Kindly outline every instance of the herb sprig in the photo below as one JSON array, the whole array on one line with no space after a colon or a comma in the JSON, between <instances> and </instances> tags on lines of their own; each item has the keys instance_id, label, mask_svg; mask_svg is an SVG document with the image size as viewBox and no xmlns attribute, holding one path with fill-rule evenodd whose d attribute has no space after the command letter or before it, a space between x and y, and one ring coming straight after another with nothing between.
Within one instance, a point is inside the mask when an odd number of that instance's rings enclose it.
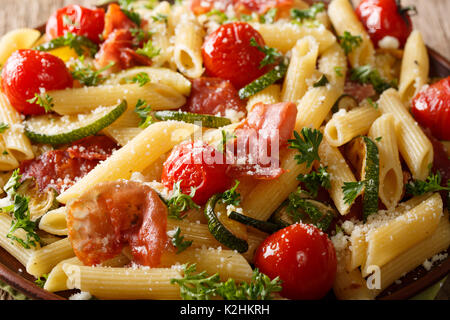
<instances>
[{"instance_id":1,"label":"herb sprig","mask_svg":"<svg viewBox=\"0 0 450 320\"><path fill-rule=\"evenodd\" d=\"M180 220L186 217L181 214L186 211L193 208L198 209L201 207L195 203L192 199L195 195L196 189L191 187L191 191L189 195L182 193L181 188L181 181L176 182L178 183L174 183L174 185L171 198L167 202L168 209L169 213L168 217L173 219Z\"/></svg>"},{"instance_id":2,"label":"herb sprig","mask_svg":"<svg viewBox=\"0 0 450 320\"><path fill-rule=\"evenodd\" d=\"M53 102L53 98L47 94L45 94L35 93L35 97L26 101L33 104L35 103L44 108L46 113L51 112L54 106Z\"/></svg>"},{"instance_id":3,"label":"herb sprig","mask_svg":"<svg viewBox=\"0 0 450 320\"><path fill-rule=\"evenodd\" d=\"M330 175L327 170L328 167L324 167L320 166L317 171L312 172L307 174L300 174L297 179L305 184L305 186L313 198L317 197L319 188L322 187L326 189L330 189L331 187Z\"/></svg>"},{"instance_id":4,"label":"herb sprig","mask_svg":"<svg viewBox=\"0 0 450 320\"><path fill-rule=\"evenodd\" d=\"M140 128L147 128L150 124L154 123L154 120L152 114L152 109L151 107L145 100L139 99L135 107L135 111L141 119L141 121L139 125Z\"/></svg>"},{"instance_id":5,"label":"herb sprig","mask_svg":"<svg viewBox=\"0 0 450 320\"><path fill-rule=\"evenodd\" d=\"M320 161L318 150L321 142L323 138L323 134L319 130L315 129L308 128L304 128L301 130L302 138L297 131L294 131L294 139L288 140L289 144L290 142L289 148L298 150L300 154L295 155L295 159L297 160L298 164L306 163L309 168L315 160Z\"/></svg>"},{"instance_id":6,"label":"herb sprig","mask_svg":"<svg viewBox=\"0 0 450 320\"><path fill-rule=\"evenodd\" d=\"M304 10L294 9L291 10L291 17L294 21L299 22L303 22L303 20L308 19L315 19L317 14L320 12L324 11L325 7L324 3L320 2L316 3L309 8Z\"/></svg>"},{"instance_id":7,"label":"herb sprig","mask_svg":"<svg viewBox=\"0 0 450 320\"><path fill-rule=\"evenodd\" d=\"M250 45L255 47L260 51L265 54L265 56L261 62L259 67L260 69L264 67L265 66L273 64L278 60L280 59L282 55L274 48L273 48L266 46L262 46L257 43L255 39L256 38L251 38L250 41Z\"/></svg>"},{"instance_id":8,"label":"herb sprig","mask_svg":"<svg viewBox=\"0 0 450 320\"><path fill-rule=\"evenodd\" d=\"M0 125L0 134L3 133L8 129L9 129L9 124L1 122Z\"/></svg>"},{"instance_id":9,"label":"herb sprig","mask_svg":"<svg viewBox=\"0 0 450 320\"><path fill-rule=\"evenodd\" d=\"M340 43L341 47L343 48L346 55L350 53L356 48L360 46L363 40L361 36L358 35L354 36L349 32L345 30L342 36L338 36Z\"/></svg>"},{"instance_id":10,"label":"herb sprig","mask_svg":"<svg viewBox=\"0 0 450 320\"><path fill-rule=\"evenodd\" d=\"M160 54L161 50L162 49L154 47L152 41L150 40L144 44L143 48L140 48L136 50L136 53L147 57L150 59L152 59Z\"/></svg>"},{"instance_id":11,"label":"herb sprig","mask_svg":"<svg viewBox=\"0 0 450 320\"><path fill-rule=\"evenodd\" d=\"M177 248L177 252L176 253L178 254L184 251L189 247L191 246L193 242L192 240L188 241L189 240L184 240L184 236L181 236L181 228L179 227L177 227L174 234L173 233L172 239L171 241L175 248Z\"/></svg>"},{"instance_id":12,"label":"herb sprig","mask_svg":"<svg viewBox=\"0 0 450 320\"><path fill-rule=\"evenodd\" d=\"M84 62L84 58L82 55L77 63L75 63L71 71L72 77L80 82L86 86L97 86L103 83L107 79L101 74L105 71L112 67L116 63L112 62L106 66L98 70L95 70L94 66L89 64L87 66Z\"/></svg>"},{"instance_id":13,"label":"herb sprig","mask_svg":"<svg viewBox=\"0 0 450 320\"><path fill-rule=\"evenodd\" d=\"M441 186L442 177L439 171L435 174L431 174L427 177L425 181L417 180L410 182L406 185L406 193L410 195L416 196L424 194L429 192L446 191L450 191L450 180L447 180L447 187Z\"/></svg>"},{"instance_id":14,"label":"herb sprig","mask_svg":"<svg viewBox=\"0 0 450 320\"><path fill-rule=\"evenodd\" d=\"M350 80L358 82L362 84L372 84L376 92L380 94L384 91L390 88L395 87L395 82L389 82L381 77L378 70L369 65L365 65L363 66L357 67L351 70L351 75Z\"/></svg>"},{"instance_id":15,"label":"herb sprig","mask_svg":"<svg viewBox=\"0 0 450 320\"><path fill-rule=\"evenodd\" d=\"M230 189L225 191L222 196L222 202L225 204L230 205L237 206L239 205L241 201L241 197L240 193L236 192L236 190L240 183L238 180L235 180L235 185Z\"/></svg>"},{"instance_id":16,"label":"herb sprig","mask_svg":"<svg viewBox=\"0 0 450 320\"><path fill-rule=\"evenodd\" d=\"M96 44L86 37L73 34L74 33L67 32L66 34L60 37L51 40L41 45L34 48L35 50L44 51L48 51L56 49L62 47L67 46L72 49L80 56L84 55L86 49L88 51L89 55L93 57L98 51L98 47Z\"/></svg>"},{"instance_id":17,"label":"herb sprig","mask_svg":"<svg viewBox=\"0 0 450 320\"><path fill-rule=\"evenodd\" d=\"M183 266L184 272L184 277L180 279L171 279L172 284L177 283L180 287L180 293L183 300L208 300L212 298L220 297L226 300L271 300L273 293L280 292L282 288L279 276L272 280L266 275L261 273L258 269L254 269L252 280L250 283L243 282L238 284L234 279L230 279L225 282L222 282L218 273L211 276L204 271L196 274L196 264L187 264Z\"/></svg>"}]
</instances>

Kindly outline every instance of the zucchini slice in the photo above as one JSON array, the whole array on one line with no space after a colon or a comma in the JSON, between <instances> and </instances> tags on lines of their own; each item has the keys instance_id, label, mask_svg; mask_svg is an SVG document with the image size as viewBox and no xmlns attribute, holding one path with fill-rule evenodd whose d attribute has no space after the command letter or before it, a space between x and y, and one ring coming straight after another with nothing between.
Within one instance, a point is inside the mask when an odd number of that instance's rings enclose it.
<instances>
[{"instance_id":1,"label":"zucchini slice","mask_svg":"<svg viewBox=\"0 0 450 320\"><path fill-rule=\"evenodd\" d=\"M159 120L165 121L172 120L181 121L189 123L202 122L202 126L209 128L219 128L228 125L232 123L230 119L222 117L218 117L210 115L198 114L179 111L157 111L154 113L154 117Z\"/></svg>"},{"instance_id":2,"label":"zucchini slice","mask_svg":"<svg viewBox=\"0 0 450 320\"><path fill-rule=\"evenodd\" d=\"M331 109L332 113L335 113L342 109L349 111L357 107L358 103L357 99L352 96L348 94L344 94L340 96Z\"/></svg>"},{"instance_id":3,"label":"zucchini slice","mask_svg":"<svg viewBox=\"0 0 450 320\"><path fill-rule=\"evenodd\" d=\"M248 245L247 241L233 234L221 220L216 212L216 205L218 201L222 199L222 194L216 194L209 199L205 207L205 215L207 219L209 229L212 235L221 243L230 249L235 250L241 253L248 251Z\"/></svg>"},{"instance_id":4,"label":"zucchini slice","mask_svg":"<svg viewBox=\"0 0 450 320\"><path fill-rule=\"evenodd\" d=\"M60 116L52 114L33 117L25 122L25 134L33 141L39 143L55 145L69 143L95 134L112 124L116 120L127 110L127 102L124 100L116 106L110 107L100 107L86 114L82 114L66 116Z\"/></svg>"},{"instance_id":5,"label":"zucchini slice","mask_svg":"<svg viewBox=\"0 0 450 320\"><path fill-rule=\"evenodd\" d=\"M268 233L273 233L283 228L284 227L281 227L277 224L270 222L255 219L245 215L244 215L234 211L230 212L228 216L229 218L239 222L250 226L261 231Z\"/></svg>"},{"instance_id":6,"label":"zucchini slice","mask_svg":"<svg viewBox=\"0 0 450 320\"><path fill-rule=\"evenodd\" d=\"M378 212L379 180L379 154L378 149L375 143L369 138L363 135L362 139L365 146L364 150L365 152L365 156L362 165L362 171L361 176L364 183L363 206L363 218L365 222L368 216Z\"/></svg>"},{"instance_id":7,"label":"zucchini slice","mask_svg":"<svg viewBox=\"0 0 450 320\"><path fill-rule=\"evenodd\" d=\"M244 100L250 97L263 90L267 87L271 85L280 79L283 78L287 71L288 67L287 63L282 62L270 71L252 82L246 86L239 90L239 97Z\"/></svg>"}]
</instances>

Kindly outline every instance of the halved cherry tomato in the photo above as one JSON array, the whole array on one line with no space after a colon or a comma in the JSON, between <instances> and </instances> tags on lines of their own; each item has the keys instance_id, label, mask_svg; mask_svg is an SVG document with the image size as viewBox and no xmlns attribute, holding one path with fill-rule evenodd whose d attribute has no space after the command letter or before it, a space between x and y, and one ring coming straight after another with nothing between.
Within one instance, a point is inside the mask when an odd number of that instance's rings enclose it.
<instances>
[{"instance_id":1,"label":"halved cherry tomato","mask_svg":"<svg viewBox=\"0 0 450 320\"><path fill-rule=\"evenodd\" d=\"M208 144L200 142L185 142L175 147L166 161L163 166L163 171L161 181L168 189L172 190L175 183L181 181L180 185L182 193L189 194L192 187L196 188L196 192L193 201L199 205L205 204L210 197L217 193L223 192L230 188L232 181L226 174L228 166L225 162L224 155Z\"/></svg>"},{"instance_id":2,"label":"halved cherry tomato","mask_svg":"<svg viewBox=\"0 0 450 320\"><path fill-rule=\"evenodd\" d=\"M282 288L281 295L286 298L298 300L310 300L323 298L332 287L334 282L337 268L337 263L335 250L333 245L326 234L313 226L300 223L301 224L294 224L275 233L266 238L255 252L255 265L260 271L268 276L272 279L279 276L282 281Z\"/></svg>"},{"instance_id":3,"label":"halved cherry tomato","mask_svg":"<svg viewBox=\"0 0 450 320\"><path fill-rule=\"evenodd\" d=\"M265 45L263 38L250 24L242 22L234 22L223 25L207 37L202 47L202 53L205 67L208 75L228 80L238 89L242 88L268 71L268 65L260 69L260 64L266 55L256 47L251 45L251 39L254 38L257 43L261 46Z\"/></svg>"},{"instance_id":4,"label":"halved cherry tomato","mask_svg":"<svg viewBox=\"0 0 450 320\"><path fill-rule=\"evenodd\" d=\"M412 106L411 110L414 117L420 125L430 129L433 135L437 138L443 140L450 140L450 76L431 85L423 91L419 92L412 100Z\"/></svg>"},{"instance_id":5,"label":"halved cherry tomato","mask_svg":"<svg viewBox=\"0 0 450 320\"><path fill-rule=\"evenodd\" d=\"M2 87L10 102L14 108L23 114L28 115L36 115L45 113L44 108L37 104L28 102L28 100L33 99L36 93L41 93L42 90L58 90L67 88L73 86L73 79L64 62L59 58L48 53L34 50L19 50L13 53L6 62L3 68L2 75Z\"/></svg>"},{"instance_id":6,"label":"halved cherry tomato","mask_svg":"<svg viewBox=\"0 0 450 320\"><path fill-rule=\"evenodd\" d=\"M230 109L239 112L246 112L246 106L244 101L239 98L238 92L229 81L217 78L200 77L202 78L192 79L192 88L191 93L186 104L182 109L187 112L205 114L226 116L226 110Z\"/></svg>"},{"instance_id":7,"label":"halved cherry tomato","mask_svg":"<svg viewBox=\"0 0 450 320\"><path fill-rule=\"evenodd\" d=\"M409 35L412 31L412 23L408 13L411 10L415 10L415 8L409 7L402 8L401 6L398 6L395 0L362 0L359 4L355 11L359 19L363 24L368 32L373 43L377 48L379 45L379 41L388 36L394 37L399 41L400 47L404 46Z\"/></svg>"},{"instance_id":8,"label":"halved cherry tomato","mask_svg":"<svg viewBox=\"0 0 450 320\"><path fill-rule=\"evenodd\" d=\"M105 14L104 9L90 9L77 5L71 5L58 10L51 16L47 23L46 30L46 35L52 39L62 36L66 33L69 32L77 35L84 36L96 43L100 43L100 36L103 31Z\"/></svg>"}]
</instances>

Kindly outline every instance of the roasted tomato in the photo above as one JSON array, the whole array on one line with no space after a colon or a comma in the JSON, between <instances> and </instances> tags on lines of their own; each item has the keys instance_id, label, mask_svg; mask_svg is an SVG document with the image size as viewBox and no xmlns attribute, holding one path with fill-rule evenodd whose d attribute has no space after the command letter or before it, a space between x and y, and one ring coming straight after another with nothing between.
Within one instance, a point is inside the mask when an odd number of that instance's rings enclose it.
<instances>
[{"instance_id":1,"label":"roasted tomato","mask_svg":"<svg viewBox=\"0 0 450 320\"><path fill-rule=\"evenodd\" d=\"M334 283L337 267L336 253L333 245L326 234L313 226L299 223L292 225L273 234L264 240L255 253L255 266L263 273L267 275L272 279L279 276L282 281L282 288L281 295L286 298L298 300L310 300L323 298L329 291Z\"/></svg>"},{"instance_id":2,"label":"roasted tomato","mask_svg":"<svg viewBox=\"0 0 450 320\"><path fill-rule=\"evenodd\" d=\"M413 7L400 7L395 0L362 0L359 4L355 11L359 19L363 24L368 32L374 45L378 47L380 42L384 37L388 36L396 38L399 43L399 48L404 46L408 37L412 31L413 28L411 20L409 16L409 11L416 9Z\"/></svg>"},{"instance_id":3,"label":"roasted tomato","mask_svg":"<svg viewBox=\"0 0 450 320\"><path fill-rule=\"evenodd\" d=\"M271 9L276 8L280 10L286 9L290 9L295 1L292 0L234 0L236 10L243 13L256 12L260 14L264 14Z\"/></svg>"},{"instance_id":4,"label":"roasted tomato","mask_svg":"<svg viewBox=\"0 0 450 320\"><path fill-rule=\"evenodd\" d=\"M225 12L228 6L233 4L233 0L192 0L190 6L192 12L197 15L203 14L208 12L212 10L212 9L216 9Z\"/></svg>"},{"instance_id":5,"label":"roasted tomato","mask_svg":"<svg viewBox=\"0 0 450 320\"><path fill-rule=\"evenodd\" d=\"M29 102L29 100L34 98L36 93L40 93L44 90L58 90L68 88L73 86L73 79L64 62L59 58L48 53L32 50L18 50L11 55L4 65L2 73L2 87L10 102L14 108L23 114L28 115L37 115L45 113L45 109L38 104Z\"/></svg>"},{"instance_id":6,"label":"roasted tomato","mask_svg":"<svg viewBox=\"0 0 450 320\"><path fill-rule=\"evenodd\" d=\"M161 181L168 189L172 190L175 183L181 182L180 186L182 193L189 194L192 187L196 188L195 195L192 200L199 205L204 205L212 195L225 191L231 187L232 180L226 174L227 166L224 155L208 144L200 142L185 142L175 147L168 158L164 163Z\"/></svg>"},{"instance_id":7,"label":"roasted tomato","mask_svg":"<svg viewBox=\"0 0 450 320\"><path fill-rule=\"evenodd\" d=\"M217 78L211 78L203 77L192 80L192 88L190 96L186 104L182 109L185 111L194 113L226 116L226 110L233 110L237 112L243 112L245 115L246 109L246 105L239 97L237 90L233 86L230 81Z\"/></svg>"},{"instance_id":8,"label":"roasted tomato","mask_svg":"<svg viewBox=\"0 0 450 320\"><path fill-rule=\"evenodd\" d=\"M238 89L242 88L268 71L268 66L261 68L260 64L266 55L256 47L251 45L251 39L254 38L257 43L261 46L265 45L263 38L256 30L247 23L241 22L234 22L223 25L207 37L202 47L202 54L206 71L209 76L218 77L230 81Z\"/></svg>"},{"instance_id":9,"label":"roasted tomato","mask_svg":"<svg viewBox=\"0 0 450 320\"><path fill-rule=\"evenodd\" d=\"M420 125L430 129L433 135L437 138L443 140L450 140L450 76L429 86L424 90L420 92L413 98L411 111L414 117Z\"/></svg>"},{"instance_id":10,"label":"roasted tomato","mask_svg":"<svg viewBox=\"0 0 450 320\"><path fill-rule=\"evenodd\" d=\"M104 9L90 9L77 5L70 5L66 7L58 10L50 17L47 23L46 30L47 36L52 39L62 36L68 32L78 35L87 37L92 41L96 43L101 43L100 36L102 34L104 26L105 14Z\"/></svg>"}]
</instances>

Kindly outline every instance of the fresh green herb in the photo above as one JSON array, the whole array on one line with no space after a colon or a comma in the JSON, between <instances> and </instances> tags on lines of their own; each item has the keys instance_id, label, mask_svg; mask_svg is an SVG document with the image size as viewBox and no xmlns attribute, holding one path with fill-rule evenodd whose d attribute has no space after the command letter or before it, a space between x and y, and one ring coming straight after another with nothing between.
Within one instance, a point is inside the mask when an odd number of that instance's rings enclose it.
<instances>
[{"instance_id":1,"label":"fresh green herb","mask_svg":"<svg viewBox=\"0 0 450 320\"><path fill-rule=\"evenodd\" d=\"M181 193L181 186L180 188L181 181L176 182L174 185L173 190L171 198L167 202L169 214L169 218L180 220L184 219L183 218L182 213L190 209L194 208L198 209L200 208L192 199L195 195L196 189L191 187L191 191L189 195Z\"/></svg>"},{"instance_id":2,"label":"fresh green herb","mask_svg":"<svg viewBox=\"0 0 450 320\"><path fill-rule=\"evenodd\" d=\"M297 22L303 22L303 20L308 19L315 19L317 14L320 12L324 11L325 8L324 3L320 3L313 4L310 8L302 10L296 9L292 9L291 12L291 18Z\"/></svg>"},{"instance_id":3,"label":"fresh green herb","mask_svg":"<svg viewBox=\"0 0 450 320\"><path fill-rule=\"evenodd\" d=\"M44 288L44 286L48 278L49 274L43 274L43 275L39 277L35 280L35 284L41 288Z\"/></svg>"},{"instance_id":4,"label":"fresh green herb","mask_svg":"<svg viewBox=\"0 0 450 320\"><path fill-rule=\"evenodd\" d=\"M134 0L119 0L119 4L123 13L133 22L138 26L140 26L142 22L142 20L140 16L137 12L135 12L131 5L132 2L134 2Z\"/></svg>"},{"instance_id":5,"label":"fresh green herb","mask_svg":"<svg viewBox=\"0 0 450 320\"><path fill-rule=\"evenodd\" d=\"M294 131L294 139L288 140L289 144L290 142L289 148L298 150L300 154L295 156L295 158L299 164L306 163L309 168L315 160L321 161L318 153L318 149L323 138L323 134L319 130L315 129L307 128L303 128L301 132L303 139L297 131Z\"/></svg>"},{"instance_id":6,"label":"fresh green herb","mask_svg":"<svg viewBox=\"0 0 450 320\"><path fill-rule=\"evenodd\" d=\"M36 93L34 97L34 98L28 100L26 101L33 104L34 102L44 108L46 113L49 112L51 112L53 107L54 107L53 100L54 99L47 94L46 93L43 97L42 94Z\"/></svg>"},{"instance_id":7,"label":"fresh green herb","mask_svg":"<svg viewBox=\"0 0 450 320\"><path fill-rule=\"evenodd\" d=\"M138 46L141 42L145 41L148 41L151 37L153 33L149 31L146 31L140 28L131 28L130 31L133 37L134 37L137 44Z\"/></svg>"},{"instance_id":8,"label":"fresh green herb","mask_svg":"<svg viewBox=\"0 0 450 320\"><path fill-rule=\"evenodd\" d=\"M80 27L80 26L79 22L75 22L67 15L63 15L62 17L63 21L63 25L65 26L69 26Z\"/></svg>"},{"instance_id":9,"label":"fresh green herb","mask_svg":"<svg viewBox=\"0 0 450 320\"><path fill-rule=\"evenodd\" d=\"M140 128L147 128L150 124L154 123L154 120L151 114L152 110L151 106L147 104L145 100L143 100L139 99L135 107L135 111L141 119L141 121L139 125Z\"/></svg>"},{"instance_id":10,"label":"fresh green herb","mask_svg":"<svg viewBox=\"0 0 450 320\"><path fill-rule=\"evenodd\" d=\"M335 232L337 234L341 232L343 233L343 229L337 224L336 223Z\"/></svg>"},{"instance_id":11,"label":"fresh green herb","mask_svg":"<svg viewBox=\"0 0 450 320\"><path fill-rule=\"evenodd\" d=\"M78 56L82 56L87 48L90 56L94 56L98 50L98 46L93 42L86 37L73 34L69 32L63 36L53 39L48 42L34 48L35 50L44 51L48 51L56 49L62 47L67 46L72 49L74 49Z\"/></svg>"},{"instance_id":12,"label":"fresh green herb","mask_svg":"<svg viewBox=\"0 0 450 320\"><path fill-rule=\"evenodd\" d=\"M383 139L382 138L381 136L374 139L377 140L375 141L379 142Z\"/></svg>"},{"instance_id":13,"label":"fresh green herb","mask_svg":"<svg viewBox=\"0 0 450 320\"><path fill-rule=\"evenodd\" d=\"M357 35L358 36L353 36L350 32L346 31L345 30L343 36L338 36L340 43L341 47L343 48L346 55L350 53L356 48L360 46L363 40L361 36Z\"/></svg>"},{"instance_id":14,"label":"fresh green herb","mask_svg":"<svg viewBox=\"0 0 450 320\"><path fill-rule=\"evenodd\" d=\"M147 9L153 10L158 4L160 2L157 0L147 0L144 6Z\"/></svg>"},{"instance_id":15,"label":"fresh green herb","mask_svg":"<svg viewBox=\"0 0 450 320\"><path fill-rule=\"evenodd\" d=\"M86 65L84 62L84 56L82 56L77 63L75 63L71 72L73 78L77 80L86 86L96 86L101 84L107 79L102 76L102 71L103 72L112 67L116 63L112 62L106 66L98 70L95 70L94 66L90 64Z\"/></svg>"},{"instance_id":16,"label":"fresh green herb","mask_svg":"<svg viewBox=\"0 0 450 320\"><path fill-rule=\"evenodd\" d=\"M157 15L151 17L153 21L157 22L161 22L168 23L168 16L160 13L155 14Z\"/></svg>"},{"instance_id":17,"label":"fresh green herb","mask_svg":"<svg viewBox=\"0 0 450 320\"><path fill-rule=\"evenodd\" d=\"M281 281L278 276L272 280L267 276L261 273L255 268L251 283L249 284L245 282L237 283L234 279L230 279L225 282L222 282L218 273L210 276L204 271L196 274L196 264L187 264L183 266L184 270L184 277L180 279L171 279L171 283L177 283L180 287L180 293L183 300L208 300L212 298L220 297L226 300L268 300L272 299L272 294L281 291Z\"/></svg>"},{"instance_id":18,"label":"fresh green herb","mask_svg":"<svg viewBox=\"0 0 450 320\"><path fill-rule=\"evenodd\" d=\"M222 201L223 203L228 205L239 206L239 205L241 201L241 197L240 193L236 192L236 190L240 182L237 180L235 180L235 185L230 189L225 191L222 196Z\"/></svg>"},{"instance_id":19,"label":"fresh green herb","mask_svg":"<svg viewBox=\"0 0 450 320\"><path fill-rule=\"evenodd\" d=\"M262 47L258 44L254 38L250 38L250 45L255 47L260 51L265 54L265 56L261 62L259 68L263 68L265 66L273 64L281 57L281 55L275 48L271 48L267 46Z\"/></svg>"},{"instance_id":20,"label":"fresh green herb","mask_svg":"<svg viewBox=\"0 0 450 320\"><path fill-rule=\"evenodd\" d=\"M221 24L222 24L229 20L228 16L223 12L217 9L214 9L210 11L205 15L209 17L214 16L218 18L218 22Z\"/></svg>"},{"instance_id":21,"label":"fresh green herb","mask_svg":"<svg viewBox=\"0 0 450 320\"><path fill-rule=\"evenodd\" d=\"M251 21L253 20L253 16L252 15L242 14L240 16L240 20L247 22Z\"/></svg>"},{"instance_id":22,"label":"fresh green herb","mask_svg":"<svg viewBox=\"0 0 450 320\"><path fill-rule=\"evenodd\" d=\"M222 138L222 139L217 148L220 152L224 153L225 151L226 145L229 140L236 138L236 136L234 133L230 133L224 130L221 130Z\"/></svg>"},{"instance_id":23,"label":"fresh green herb","mask_svg":"<svg viewBox=\"0 0 450 320\"><path fill-rule=\"evenodd\" d=\"M179 227L177 227L175 232L171 240L173 245L177 248L177 252L176 253L178 254L184 251L189 247L191 246L193 242L192 240L188 241L184 241L184 236L181 236L181 228Z\"/></svg>"},{"instance_id":24,"label":"fresh green herb","mask_svg":"<svg viewBox=\"0 0 450 320\"><path fill-rule=\"evenodd\" d=\"M138 83L140 87L144 87L143 86L151 81L149 76L148 73L144 72L139 72L141 73L136 74L133 78L129 80L129 82Z\"/></svg>"},{"instance_id":25,"label":"fresh green herb","mask_svg":"<svg viewBox=\"0 0 450 320\"><path fill-rule=\"evenodd\" d=\"M29 199L18 194L15 194L14 199L13 220L11 226L7 235L7 238L11 239L17 242L27 249L31 249L31 246L36 247L39 242L40 238L35 231L37 226L35 222L31 221L30 216L30 212L28 207ZM26 239L20 238L14 235L14 232L19 229L23 229L26 233Z\"/></svg>"},{"instance_id":26,"label":"fresh green herb","mask_svg":"<svg viewBox=\"0 0 450 320\"><path fill-rule=\"evenodd\" d=\"M379 105L378 107L378 103L374 102L370 97L366 99L370 106L374 108L374 109L378 109Z\"/></svg>"},{"instance_id":27,"label":"fresh green herb","mask_svg":"<svg viewBox=\"0 0 450 320\"><path fill-rule=\"evenodd\" d=\"M319 87L326 86L329 82L328 78L324 75L322 75L320 79L316 82L313 85L314 88Z\"/></svg>"},{"instance_id":28,"label":"fresh green herb","mask_svg":"<svg viewBox=\"0 0 450 320\"><path fill-rule=\"evenodd\" d=\"M20 169L15 169L17 170L14 170L11 176L3 188L3 189L6 193L10 199L13 199L17 192L17 191L21 184L22 175L20 175L19 170Z\"/></svg>"},{"instance_id":29,"label":"fresh green herb","mask_svg":"<svg viewBox=\"0 0 450 320\"><path fill-rule=\"evenodd\" d=\"M9 124L5 123L0 123L0 134L3 133L8 129L9 129Z\"/></svg>"},{"instance_id":30,"label":"fresh green herb","mask_svg":"<svg viewBox=\"0 0 450 320\"><path fill-rule=\"evenodd\" d=\"M4 155L8 155L10 153L6 150L5 150L1 153Z\"/></svg>"},{"instance_id":31,"label":"fresh green herb","mask_svg":"<svg viewBox=\"0 0 450 320\"><path fill-rule=\"evenodd\" d=\"M335 66L337 67L334 67L334 70L337 76L342 77L343 77L343 75L342 71L343 67L339 66Z\"/></svg>"},{"instance_id":32,"label":"fresh green herb","mask_svg":"<svg viewBox=\"0 0 450 320\"><path fill-rule=\"evenodd\" d=\"M315 226L324 231L328 229L334 217L334 213L330 210L323 212L315 205L310 200L306 199L302 196L302 191L299 187L298 190L290 194L288 198L288 205L286 209L288 214L296 221L299 222L304 220L308 217ZM303 214L306 213L307 217Z\"/></svg>"},{"instance_id":33,"label":"fresh green herb","mask_svg":"<svg viewBox=\"0 0 450 320\"><path fill-rule=\"evenodd\" d=\"M342 187L343 192L344 196L343 201L344 199L344 203L351 205L356 199L358 195L360 195L363 190L365 183L364 181L360 181L356 182L344 182L344 184Z\"/></svg>"},{"instance_id":34,"label":"fresh green herb","mask_svg":"<svg viewBox=\"0 0 450 320\"><path fill-rule=\"evenodd\" d=\"M319 188L322 187L326 189L331 189L330 175L327 170L328 167L324 167L320 166L317 171L307 174L300 174L296 179L304 183L306 188L313 198L317 197Z\"/></svg>"},{"instance_id":35,"label":"fresh green herb","mask_svg":"<svg viewBox=\"0 0 450 320\"><path fill-rule=\"evenodd\" d=\"M382 78L379 73L376 69L369 65L365 65L363 66L357 67L351 70L351 80L356 81L362 84L372 84L376 92L380 94L385 90L395 86L394 82L389 82Z\"/></svg>"},{"instance_id":36,"label":"fresh green herb","mask_svg":"<svg viewBox=\"0 0 450 320\"><path fill-rule=\"evenodd\" d=\"M154 47L152 41L150 40L148 41L147 41L143 47L136 50L136 53L147 57L151 59L159 55L161 50L162 49L156 48Z\"/></svg>"},{"instance_id":37,"label":"fresh green herb","mask_svg":"<svg viewBox=\"0 0 450 320\"><path fill-rule=\"evenodd\" d=\"M273 8L269 10L268 9L267 13L259 17L260 22L263 23L271 24L275 22L276 17L278 10L277 8Z\"/></svg>"},{"instance_id":38,"label":"fresh green herb","mask_svg":"<svg viewBox=\"0 0 450 320\"><path fill-rule=\"evenodd\" d=\"M406 193L415 196L424 194L429 192L446 191L450 191L450 180L447 180L447 187L441 186L441 182L442 178L440 173L438 170L436 174L431 174L427 177L425 181L417 180L410 182L406 185Z\"/></svg>"}]
</instances>

